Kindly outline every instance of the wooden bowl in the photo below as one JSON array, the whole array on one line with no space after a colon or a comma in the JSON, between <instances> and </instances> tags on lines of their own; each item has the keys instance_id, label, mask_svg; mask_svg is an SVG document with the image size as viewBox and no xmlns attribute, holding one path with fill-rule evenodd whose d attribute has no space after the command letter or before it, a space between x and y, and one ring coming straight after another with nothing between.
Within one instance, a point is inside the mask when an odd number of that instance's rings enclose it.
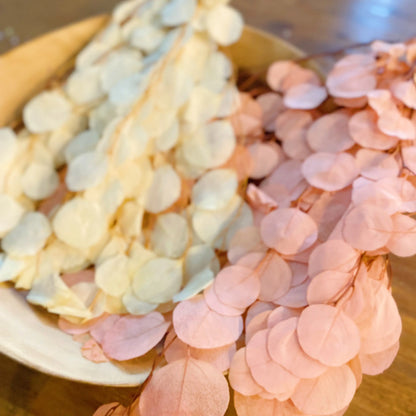
<instances>
[{"instance_id":1,"label":"wooden bowl","mask_svg":"<svg viewBox=\"0 0 416 416\"><path fill-rule=\"evenodd\" d=\"M142 383L146 377L151 366L151 360L143 360L140 365L118 366L112 363L95 364L82 357L79 344L57 328L56 319L49 314L28 304L22 294L9 285L0 285L0 352L30 367L48 374L76 381L100 385L121 386L130 386ZM44 88L55 74L68 66L75 55L104 24L108 18L101 16L78 23L44 36L21 46L0 57L0 126L8 125L18 118L23 106L31 97ZM254 72L267 68L269 64L278 59L292 59L302 55L301 51L282 40L257 30L247 27L240 41L235 45L229 48L228 52L238 67L243 67Z\"/></svg>"}]
</instances>

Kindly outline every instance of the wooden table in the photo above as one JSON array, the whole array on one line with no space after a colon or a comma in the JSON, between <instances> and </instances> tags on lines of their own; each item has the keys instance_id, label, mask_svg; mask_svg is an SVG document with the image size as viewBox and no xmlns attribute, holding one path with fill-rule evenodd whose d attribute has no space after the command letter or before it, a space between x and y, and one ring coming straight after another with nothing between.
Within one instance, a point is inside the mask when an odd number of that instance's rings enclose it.
<instances>
[{"instance_id":1,"label":"wooden table","mask_svg":"<svg viewBox=\"0 0 416 416\"><path fill-rule=\"evenodd\" d=\"M416 11L414 0L236 0L233 4L243 12L248 23L274 33L292 42L309 53L336 49L352 43L368 41L377 38L389 40L407 39L416 35ZM416 288L416 258L410 259L393 259L394 291L403 320L403 332L400 352L393 366L381 376L366 377L346 415L351 416L416 416L416 310L415 306ZM117 389L84 385L50 377L17 364L4 356L0 356L0 416L89 416L101 403L119 400L126 403L134 393L134 389ZM77 0L67 1L45 0L0 0L0 52L4 52L12 46L55 28L98 13L109 11L116 0Z\"/></svg>"}]
</instances>

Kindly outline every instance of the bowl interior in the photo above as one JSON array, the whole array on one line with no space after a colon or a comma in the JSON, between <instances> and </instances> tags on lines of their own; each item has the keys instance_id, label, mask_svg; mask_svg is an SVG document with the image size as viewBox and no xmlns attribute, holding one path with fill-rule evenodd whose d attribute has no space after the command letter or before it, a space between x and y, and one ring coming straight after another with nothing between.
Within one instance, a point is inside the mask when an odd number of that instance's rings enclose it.
<instances>
[{"instance_id":1,"label":"bowl interior","mask_svg":"<svg viewBox=\"0 0 416 416\"><path fill-rule=\"evenodd\" d=\"M57 328L56 319L49 314L31 306L25 301L24 294L7 285L0 285L0 352L28 366L47 374L81 382L112 386L130 386L142 383L151 367L151 357L121 366L113 363L95 364L82 357L79 344ZM0 126L5 125L13 120L18 114L26 101L45 86L47 80L68 62L106 21L105 16L84 21L44 36L20 47L0 58L0 89L2 93L0 97ZM266 69L269 64L278 59L292 59L302 55L301 51L280 39L247 26L240 41L228 49L229 54L238 67L250 70L254 73ZM38 58L36 65L32 65L34 55Z\"/></svg>"}]
</instances>

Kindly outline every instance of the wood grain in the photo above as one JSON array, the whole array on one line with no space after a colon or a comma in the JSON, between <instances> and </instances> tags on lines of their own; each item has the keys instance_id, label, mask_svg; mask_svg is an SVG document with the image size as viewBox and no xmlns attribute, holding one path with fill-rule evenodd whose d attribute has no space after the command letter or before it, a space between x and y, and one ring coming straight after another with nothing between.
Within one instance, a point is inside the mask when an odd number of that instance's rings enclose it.
<instances>
[{"instance_id":1,"label":"wood grain","mask_svg":"<svg viewBox=\"0 0 416 416\"><path fill-rule=\"evenodd\" d=\"M413 0L238 0L233 3L243 11L248 22L282 36L308 52L327 50L359 41L367 41L374 38L395 39L407 38L415 35L416 10ZM415 280L416 258L406 259L393 259L393 291L403 319L403 332L400 352L393 366L381 376L365 378L346 416L416 416L416 330L415 307L416 285ZM119 389L88 386L47 376L24 367L5 357L0 355L0 416L89 416L100 403L120 400L126 404L135 391L131 389ZM113 6L115 0L73 0L69 2L57 2L53 0L0 0L0 30L10 27L21 40L26 40L52 29L82 18L108 10ZM1 51L10 48L10 39L6 37L0 44Z\"/></svg>"}]
</instances>

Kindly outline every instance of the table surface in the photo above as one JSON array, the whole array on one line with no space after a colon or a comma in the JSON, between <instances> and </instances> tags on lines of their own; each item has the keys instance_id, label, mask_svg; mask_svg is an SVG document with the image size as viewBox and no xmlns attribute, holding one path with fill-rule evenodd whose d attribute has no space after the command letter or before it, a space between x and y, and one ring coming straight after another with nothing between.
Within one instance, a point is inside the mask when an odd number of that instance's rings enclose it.
<instances>
[{"instance_id":1,"label":"table surface","mask_svg":"<svg viewBox=\"0 0 416 416\"><path fill-rule=\"evenodd\" d=\"M366 42L374 39L401 40L416 36L416 14L414 0L237 0L233 4L242 11L248 23L283 37L309 53L327 51L358 42ZM403 319L403 332L400 352L393 366L381 376L365 378L346 416L407 416L416 415L416 315L414 301L416 294L416 283L414 275L416 258L392 260L394 278L393 291ZM112 388L89 386L54 378L37 372L20 365L0 354L0 416L90 416L98 405L112 401L128 402L136 389ZM93 15L111 10L116 0L73 0L68 2L52 0L0 0L0 53L22 42L58 27Z\"/></svg>"}]
</instances>

